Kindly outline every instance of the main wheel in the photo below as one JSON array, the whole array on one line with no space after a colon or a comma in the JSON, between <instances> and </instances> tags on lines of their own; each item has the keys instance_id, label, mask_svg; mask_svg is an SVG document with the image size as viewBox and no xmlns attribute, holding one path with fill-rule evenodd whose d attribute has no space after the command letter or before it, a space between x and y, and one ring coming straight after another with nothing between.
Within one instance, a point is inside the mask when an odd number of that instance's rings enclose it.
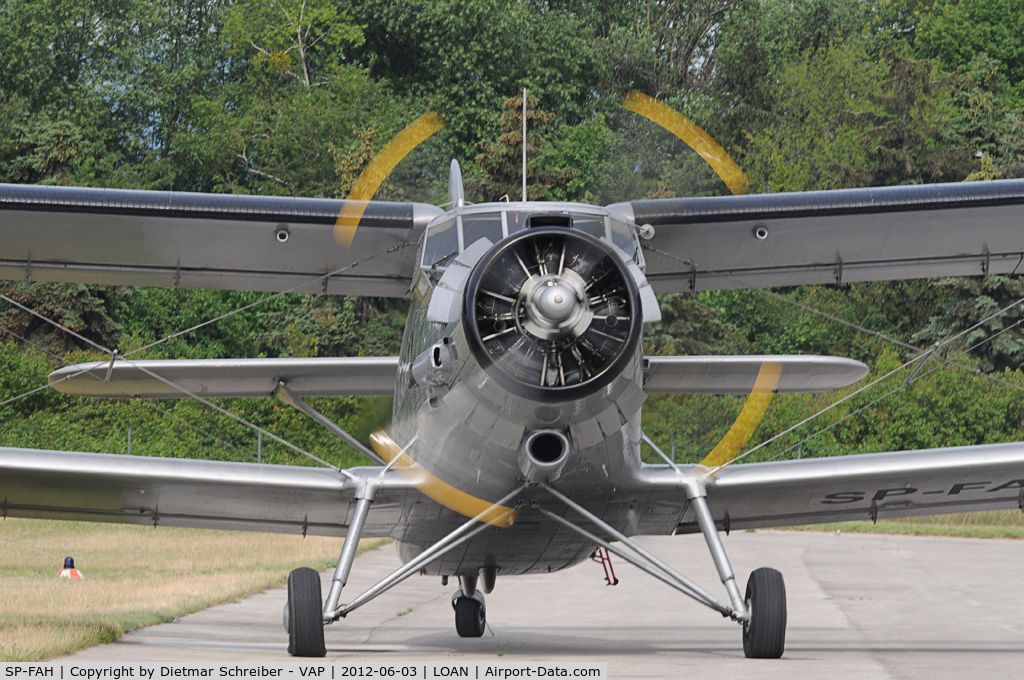
<instances>
[{"instance_id":1,"label":"main wheel","mask_svg":"<svg viewBox=\"0 0 1024 680\"><path fill-rule=\"evenodd\" d=\"M288 653L293 656L302 657L323 657L326 653L324 637L321 595L321 583L319 574L311 568L298 568L290 573L288 581L288 600L286 606L286 625L289 635Z\"/></svg>"},{"instance_id":2,"label":"main wheel","mask_svg":"<svg viewBox=\"0 0 1024 680\"><path fill-rule=\"evenodd\" d=\"M745 597L750 619L744 624L743 641L744 653L747 658L780 658L784 652L787 618L786 595L784 581L780 572L769 568L759 568L751 573L747 584Z\"/></svg>"},{"instance_id":3,"label":"main wheel","mask_svg":"<svg viewBox=\"0 0 1024 680\"><path fill-rule=\"evenodd\" d=\"M458 598L454 604L457 634L461 637L481 637L484 633L486 621L485 611L483 603L474 598L462 596Z\"/></svg>"}]
</instances>

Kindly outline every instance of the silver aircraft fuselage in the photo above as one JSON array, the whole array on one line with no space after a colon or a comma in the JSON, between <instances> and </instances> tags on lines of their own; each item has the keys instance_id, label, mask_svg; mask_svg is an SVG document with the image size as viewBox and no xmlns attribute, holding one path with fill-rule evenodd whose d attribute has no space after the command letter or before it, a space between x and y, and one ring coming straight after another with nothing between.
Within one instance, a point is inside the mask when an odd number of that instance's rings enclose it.
<instances>
[{"instance_id":1,"label":"silver aircraft fuselage","mask_svg":"<svg viewBox=\"0 0 1024 680\"><path fill-rule=\"evenodd\" d=\"M481 237L495 244L490 253L517 237L523 240L525 223L533 215L548 228L536 233L582 230L605 245L638 275L644 263L634 227L606 209L574 204L499 204L465 207L435 220L427 229L419 249L420 272L413 283L413 295L401 351L391 435L422 470L418 488L443 506L420 502L403 510L404 534L398 537L403 559L409 559L489 504L523 484L557 479L558 487L623 533L671 533L685 510L685 501L658 507L629 492L640 476L641 408L644 401L642 342L631 344L601 385L566 394L565 377L542 360L553 389L510 390L508 380L499 380L500 365L481 365L489 356L472 351L465 316L474 302L465 293L465 276L447 277L447 269L458 265L454 252L465 253ZM596 546L552 522L541 522L539 513L522 513L508 526L494 526L427 567L430 574L473 575L482 567L496 567L500 574L547 572L571 566L587 558ZM449 361L425 384L417 371L434 350L450 351ZM553 447L565 446L564 455L540 456L540 462L527 454L527 443L546 433ZM626 311L641 323L640 295L611 308L620 316L605 315L603 323L625 323ZM438 293L465 298L446 322L437 320ZM529 242L518 261L529 281L543 279L544 264L526 263ZM517 316L525 322L518 332L532 338L526 302ZM592 327L602 326L599 314L590 309ZM452 294L451 277L463 285ZM573 346L563 356L582 356ZM547 278L556 277L553 257ZM479 255L490 246L486 242L475 248ZM479 221L491 231L473 231ZM485 264L480 260L470 265L474 272ZM552 362L573 363L552 354ZM448 243L440 247L434 240L447 237ZM608 335L597 328L594 339ZM557 279L548 286L557 291Z\"/></svg>"}]
</instances>

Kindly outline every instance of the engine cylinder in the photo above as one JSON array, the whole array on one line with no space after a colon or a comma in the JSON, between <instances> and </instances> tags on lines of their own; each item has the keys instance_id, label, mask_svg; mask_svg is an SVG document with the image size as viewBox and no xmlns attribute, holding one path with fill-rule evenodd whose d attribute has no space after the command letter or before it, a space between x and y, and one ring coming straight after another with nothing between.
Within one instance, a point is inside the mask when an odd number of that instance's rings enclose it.
<instances>
[{"instance_id":1,"label":"engine cylinder","mask_svg":"<svg viewBox=\"0 0 1024 680\"><path fill-rule=\"evenodd\" d=\"M636 285L620 256L607 244L587 234L564 228L527 229L495 246L478 262L465 289L462 320L470 347L481 366L510 392L525 398L552 401L576 399L592 393L612 381L638 349L642 325L642 313Z\"/></svg>"}]
</instances>

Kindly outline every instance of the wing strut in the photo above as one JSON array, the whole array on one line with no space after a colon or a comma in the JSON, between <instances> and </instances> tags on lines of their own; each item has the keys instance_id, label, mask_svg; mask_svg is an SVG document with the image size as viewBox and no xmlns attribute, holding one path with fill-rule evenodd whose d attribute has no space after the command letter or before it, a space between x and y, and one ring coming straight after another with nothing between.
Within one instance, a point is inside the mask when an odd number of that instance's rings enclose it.
<instances>
[{"instance_id":1,"label":"wing strut","mask_svg":"<svg viewBox=\"0 0 1024 680\"><path fill-rule=\"evenodd\" d=\"M346 605L337 607L333 612L324 609L324 621L329 623L344 617L351 612L416 573L422 568L491 526L492 521L485 518L496 510L501 508L520 494L525 487L520 486L482 512L470 519L419 555L380 581ZM507 513L515 512L508 508Z\"/></svg>"},{"instance_id":2,"label":"wing strut","mask_svg":"<svg viewBox=\"0 0 1024 680\"><path fill-rule=\"evenodd\" d=\"M613 539L621 542L635 552L640 558L634 556L622 550L564 518L557 515L544 508L537 508L544 515L623 558L647 573L673 587L708 607L720 612L724 616L743 622L750 618L735 585L730 567L728 571L729 579L734 582L730 589L723 573L723 583L726 583L732 602L732 608L723 603L703 588L681 574L666 563L606 523L598 517L547 484L540 484L546 491L595 525ZM717 566L719 562L719 555L712 548L712 555ZM719 541L720 554L724 556L724 552ZM716 530L713 537L718 538ZM724 564L728 567L727 557ZM736 590L735 598L732 590Z\"/></svg>"},{"instance_id":3,"label":"wing strut","mask_svg":"<svg viewBox=\"0 0 1024 680\"><path fill-rule=\"evenodd\" d=\"M365 456L382 466L387 465L380 457L354 437L307 403L300 397L290 391L284 382L279 382L273 396L284 403L293 407L311 417L333 434L347 443Z\"/></svg>"}]
</instances>

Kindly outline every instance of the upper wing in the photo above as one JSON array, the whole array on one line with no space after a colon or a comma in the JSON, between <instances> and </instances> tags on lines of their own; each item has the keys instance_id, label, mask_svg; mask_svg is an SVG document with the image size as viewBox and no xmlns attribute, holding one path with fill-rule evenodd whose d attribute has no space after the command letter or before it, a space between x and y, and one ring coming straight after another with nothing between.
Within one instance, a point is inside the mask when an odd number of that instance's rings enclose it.
<instances>
[{"instance_id":1,"label":"upper wing","mask_svg":"<svg viewBox=\"0 0 1024 680\"><path fill-rule=\"evenodd\" d=\"M646 276L657 293L752 287L765 287L945 276L966 276L1018 273L1024 253L1024 233L1020 218L1024 197L1024 180L995 181L737 196L646 200L608 206L639 224L653 224L655 236L646 243Z\"/></svg>"},{"instance_id":2,"label":"upper wing","mask_svg":"<svg viewBox=\"0 0 1024 680\"><path fill-rule=\"evenodd\" d=\"M427 204L368 202L350 248L337 244L332 234L346 200L119 190L0 184L0 279L263 291L293 290L297 292L401 297L408 291L414 269L415 247L391 249L408 242L414 246L421 229L442 210ZM322 276L373 256L372 260L323 280Z\"/></svg>"},{"instance_id":3,"label":"upper wing","mask_svg":"<svg viewBox=\"0 0 1024 680\"><path fill-rule=\"evenodd\" d=\"M1024 442L937 449L733 465L721 469L707 482L707 502L717 523L724 529L741 529L1001 509L1024 508ZM677 504L686 496L678 489L679 473L665 466L653 466L643 469L654 497L664 503L673 495ZM678 524L678 532L699 532L695 515L687 508ZM680 466L683 472L702 470Z\"/></svg>"},{"instance_id":4,"label":"upper wing","mask_svg":"<svg viewBox=\"0 0 1024 680\"><path fill-rule=\"evenodd\" d=\"M322 468L22 449L0 448L0 491L4 516L76 520L343 536L354 508L355 482L333 470ZM393 536L400 525L409 503L423 504L424 498L405 477L392 470L387 472L370 510L363 537ZM379 468L351 469L358 476L378 475Z\"/></svg>"},{"instance_id":5,"label":"upper wing","mask_svg":"<svg viewBox=\"0 0 1024 680\"><path fill-rule=\"evenodd\" d=\"M305 358L117 361L111 366L110 362L97 362L60 368L49 375L49 384L60 392L81 396L119 398L137 397L152 398L184 398L190 396L180 388L204 397L265 397L273 395L280 381L286 383L291 392L299 396L343 396L390 395L394 393L399 362L398 357L354 357L350 358Z\"/></svg>"},{"instance_id":6,"label":"upper wing","mask_svg":"<svg viewBox=\"0 0 1024 680\"><path fill-rule=\"evenodd\" d=\"M763 364L776 364L781 370L775 392L784 393L814 392L837 389L859 381L870 371L865 364L851 359L825 356L649 356L644 359L644 391L649 393L702 394L751 394Z\"/></svg>"}]
</instances>

